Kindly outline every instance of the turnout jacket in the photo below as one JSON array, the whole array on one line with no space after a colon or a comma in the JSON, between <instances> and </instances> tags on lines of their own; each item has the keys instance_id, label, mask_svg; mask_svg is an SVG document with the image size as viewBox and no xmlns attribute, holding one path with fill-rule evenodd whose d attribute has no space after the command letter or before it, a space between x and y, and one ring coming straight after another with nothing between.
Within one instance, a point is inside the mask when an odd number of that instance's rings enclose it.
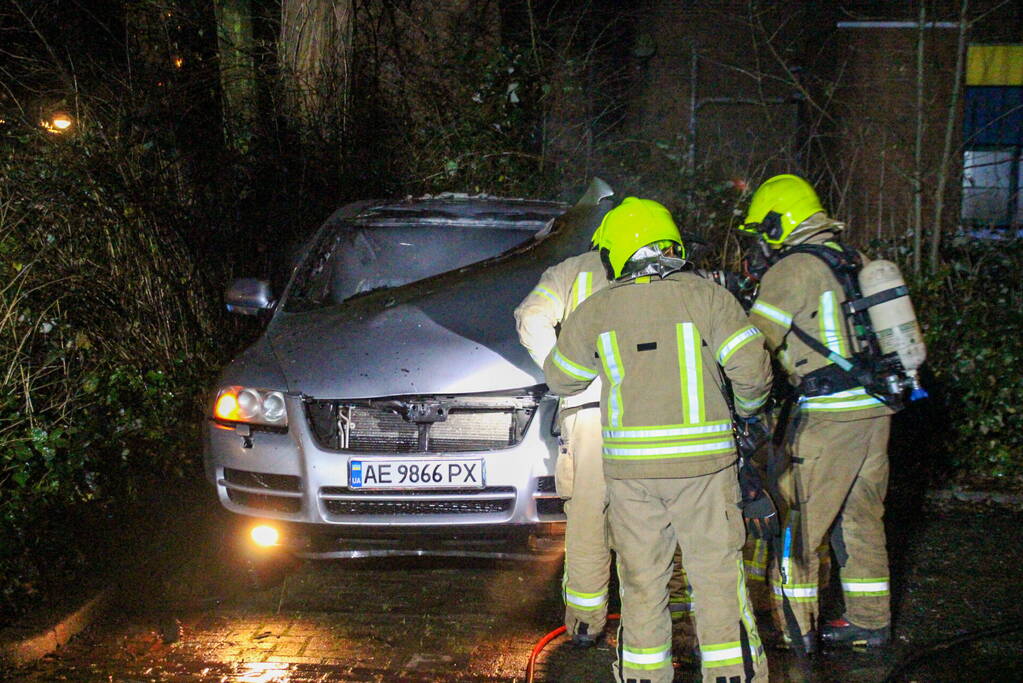
<instances>
[{"instance_id":1,"label":"turnout jacket","mask_svg":"<svg viewBox=\"0 0 1023 683\"><path fill-rule=\"evenodd\" d=\"M847 299L841 284L823 260L811 254L798 253L780 258L763 277L754 303L750 311L750 318L765 335L768 348L773 352L788 375L790 383L797 387L806 374L833 363L801 341L792 331L793 324L845 358L850 358L857 349L842 305ZM834 420L847 421L888 414L892 412L882 401L871 395L862 386L824 396L810 397L800 396L799 403L802 411L822 415ZM831 233L809 238L806 243L828 245Z\"/></svg>"},{"instance_id":2,"label":"turnout jacket","mask_svg":"<svg viewBox=\"0 0 1023 683\"><path fill-rule=\"evenodd\" d=\"M602 449L605 476L616 479L688 477L714 473L734 463L736 456L730 411L723 392L721 367L733 386L737 413L751 416L766 403L771 383L770 361L760 331L750 324L740 306L727 290L692 273L675 273L663 279L652 275L614 284L588 298L564 324L556 345L543 365L548 385L556 394L571 395L582 391L598 376L602 381Z\"/></svg>"},{"instance_id":3,"label":"turnout jacket","mask_svg":"<svg viewBox=\"0 0 1023 683\"><path fill-rule=\"evenodd\" d=\"M514 312L519 340L540 368L556 343L558 326L584 301L592 294L607 287L608 282L598 252L591 251L569 258L545 270L536 286L517 307ZM595 381L588 389L575 396L563 398L560 405L563 410L588 403L597 403L600 399L601 388L599 381Z\"/></svg>"}]
</instances>

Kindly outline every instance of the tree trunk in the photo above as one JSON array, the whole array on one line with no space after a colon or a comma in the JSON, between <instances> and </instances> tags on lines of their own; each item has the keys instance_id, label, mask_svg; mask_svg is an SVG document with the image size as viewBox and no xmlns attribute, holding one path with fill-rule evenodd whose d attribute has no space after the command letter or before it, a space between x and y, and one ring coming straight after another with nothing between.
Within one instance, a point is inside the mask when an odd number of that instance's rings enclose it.
<instances>
[{"instance_id":1,"label":"tree trunk","mask_svg":"<svg viewBox=\"0 0 1023 683\"><path fill-rule=\"evenodd\" d=\"M353 16L352 0L282 0L280 36L278 44L283 110L284 116L303 140L309 142L322 140L337 141L343 138L349 93Z\"/></svg>"},{"instance_id":2,"label":"tree trunk","mask_svg":"<svg viewBox=\"0 0 1023 683\"><path fill-rule=\"evenodd\" d=\"M250 151L258 118L257 82L255 69L253 24L250 0L215 0L223 116L225 139L228 146L240 153L244 154Z\"/></svg>"},{"instance_id":3,"label":"tree trunk","mask_svg":"<svg viewBox=\"0 0 1023 683\"><path fill-rule=\"evenodd\" d=\"M960 11L956 61L953 86L947 111L945 134L935 197L935 206L932 231L930 237L928 264L931 273L936 272L939 261L939 250L943 233L942 224L945 196L949 176L952 172L953 137L956 125L960 118L959 114L963 77L966 56L969 0L963 0ZM961 153L956 161L959 169L963 166Z\"/></svg>"}]
</instances>

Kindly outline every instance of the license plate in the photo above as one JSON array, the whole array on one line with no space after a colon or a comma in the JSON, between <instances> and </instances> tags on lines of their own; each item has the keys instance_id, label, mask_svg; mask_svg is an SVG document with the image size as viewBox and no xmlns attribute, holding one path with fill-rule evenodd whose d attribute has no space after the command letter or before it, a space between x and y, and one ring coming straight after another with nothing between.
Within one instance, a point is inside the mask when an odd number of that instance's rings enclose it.
<instances>
[{"instance_id":1,"label":"license plate","mask_svg":"<svg viewBox=\"0 0 1023 683\"><path fill-rule=\"evenodd\" d=\"M483 459L404 459L390 460L350 461L350 488L369 489L373 488L386 489L477 488L483 488L485 484Z\"/></svg>"}]
</instances>

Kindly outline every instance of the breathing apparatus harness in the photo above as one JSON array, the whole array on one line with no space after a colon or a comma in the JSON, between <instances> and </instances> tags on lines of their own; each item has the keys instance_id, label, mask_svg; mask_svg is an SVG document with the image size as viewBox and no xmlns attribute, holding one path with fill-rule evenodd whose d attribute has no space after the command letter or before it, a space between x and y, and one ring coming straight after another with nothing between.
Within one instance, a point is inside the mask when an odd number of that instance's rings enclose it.
<instances>
[{"instance_id":1,"label":"breathing apparatus harness","mask_svg":"<svg viewBox=\"0 0 1023 683\"><path fill-rule=\"evenodd\" d=\"M860 254L838 241L829 241L827 246L822 244L802 244L787 248L779 255L778 260L794 254L803 253L813 255L824 262L841 285L846 298L842 309L859 344L860 351L847 358L833 351L793 322L790 328L796 337L814 351L828 359L832 363L804 376L797 388L799 394L806 397L822 396L862 386L865 390L898 412L903 406L902 393L907 383L905 371L897 353L884 354L866 309L909 294L905 285L888 289L866 297L862 295L857 276L863 266Z\"/></svg>"}]
</instances>

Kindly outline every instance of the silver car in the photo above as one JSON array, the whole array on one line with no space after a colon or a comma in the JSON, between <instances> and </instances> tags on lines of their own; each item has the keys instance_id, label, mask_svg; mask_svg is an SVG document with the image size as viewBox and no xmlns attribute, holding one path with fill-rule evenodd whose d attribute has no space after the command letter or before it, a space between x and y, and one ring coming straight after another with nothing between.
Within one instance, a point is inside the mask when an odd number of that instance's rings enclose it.
<instances>
[{"instance_id":1,"label":"silver car","mask_svg":"<svg viewBox=\"0 0 1023 683\"><path fill-rule=\"evenodd\" d=\"M251 519L252 538L265 545L283 546L300 557L351 557L404 554L441 554L507 557L558 548L565 518L554 488L556 399L548 394L543 375L518 342L512 312L548 266L585 250L610 201L611 189L598 178L573 208L556 202L447 195L386 203L358 202L333 213L308 244L277 302L265 280L235 280L226 294L229 310L270 318L263 335L222 371L211 398L204 436L205 471L225 508Z\"/></svg>"}]
</instances>

